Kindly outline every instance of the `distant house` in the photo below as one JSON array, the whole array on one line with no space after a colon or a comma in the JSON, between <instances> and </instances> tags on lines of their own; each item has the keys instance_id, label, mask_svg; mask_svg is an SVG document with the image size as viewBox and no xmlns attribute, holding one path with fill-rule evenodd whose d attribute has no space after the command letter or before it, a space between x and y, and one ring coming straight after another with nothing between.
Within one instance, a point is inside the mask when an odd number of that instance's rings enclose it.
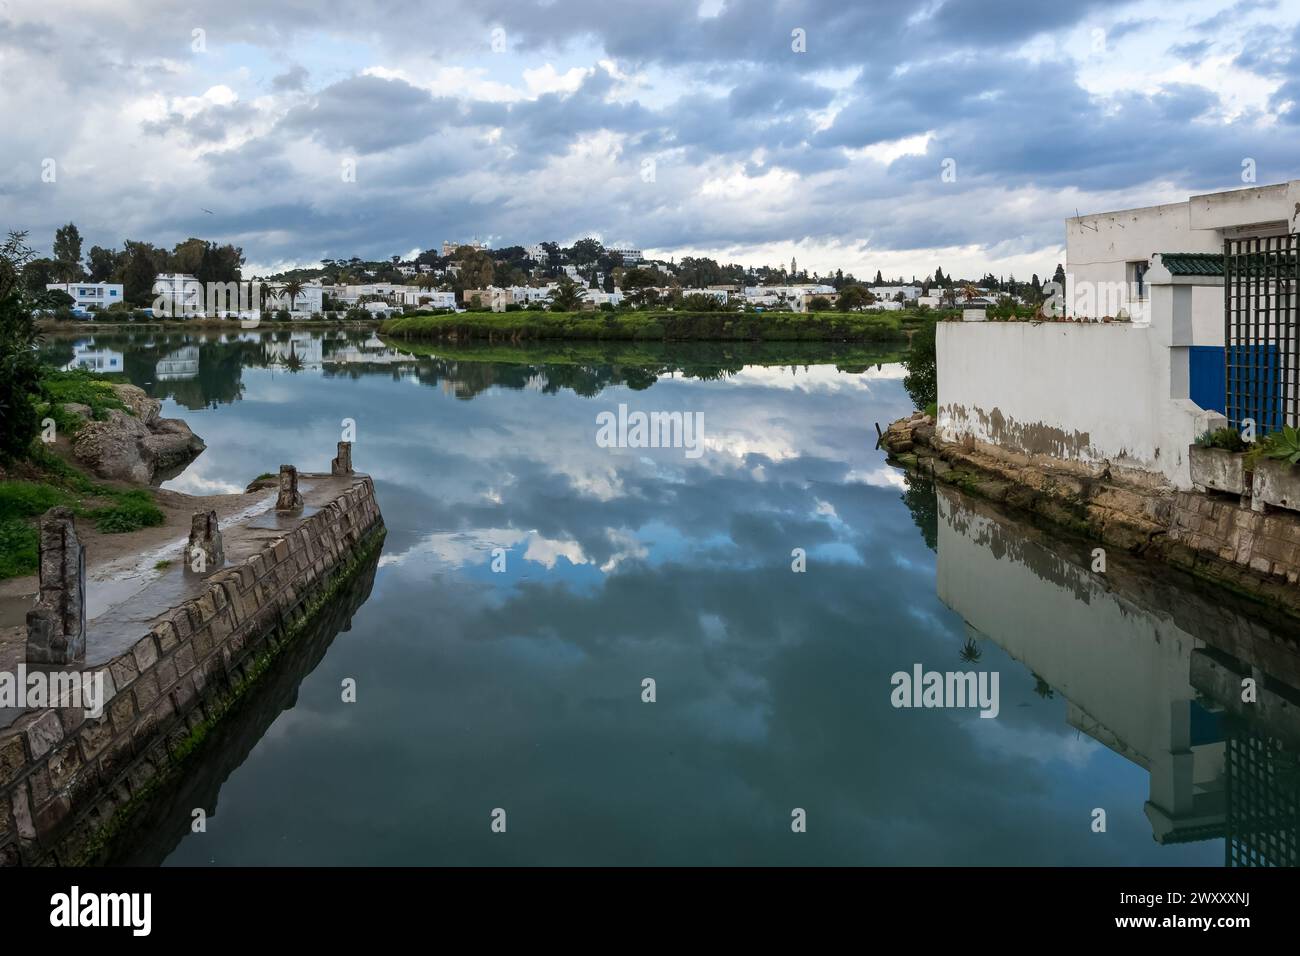
<instances>
[{"instance_id":1,"label":"distant house","mask_svg":"<svg viewBox=\"0 0 1300 956\"><path fill-rule=\"evenodd\" d=\"M201 315L204 310L203 285L194 275L175 273L173 274L160 274L156 277L152 291L155 297L154 309L156 313L172 316Z\"/></svg>"},{"instance_id":2,"label":"distant house","mask_svg":"<svg viewBox=\"0 0 1300 956\"><path fill-rule=\"evenodd\" d=\"M124 301L123 294L123 285L112 283L98 283L74 282L72 283L52 283L46 285L46 289L65 292L74 299L74 307L83 310L102 310L113 304Z\"/></svg>"}]
</instances>

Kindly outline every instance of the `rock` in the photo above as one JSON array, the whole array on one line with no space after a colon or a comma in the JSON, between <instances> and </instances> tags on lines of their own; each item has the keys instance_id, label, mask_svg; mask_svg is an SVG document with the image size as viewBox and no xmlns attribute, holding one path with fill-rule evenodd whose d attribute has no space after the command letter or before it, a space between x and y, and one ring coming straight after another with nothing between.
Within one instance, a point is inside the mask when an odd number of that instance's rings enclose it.
<instances>
[{"instance_id":1,"label":"rock","mask_svg":"<svg viewBox=\"0 0 1300 956\"><path fill-rule=\"evenodd\" d=\"M126 407L128 411L147 426L152 426L159 415L161 408L161 402L148 396L143 390L136 386L124 384L111 386L116 396Z\"/></svg>"},{"instance_id":2,"label":"rock","mask_svg":"<svg viewBox=\"0 0 1300 956\"><path fill-rule=\"evenodd\" d=\"M88 422L78 433L73 444L73 451L76 458L88 466L99 477L142 484L146 484L152 479L153 469L146 459L142 443L151 433L141 420L117 409L109 410L107 420Z\"/></svg>"},{"instance_id":3,"label":"rock","mask_svg":"<svg viewBox=\"0 0 1300 956\"><path fill-rule=\"evenodd\" d=\"M106 421L88 421L78 433L73 444L73 454L99 477L147 485L162 473L187 463L206 448L205 444L180 419L158 419L155 406L148 426L145 419L115 409L110 411ZM140 405L141 411L148 417L150 409L148 405Z\"/></svg>"},{"instance_id":4,"label":"rock","mask_svg":"<svg viewBox=\"0 0 1300 956\"><path fill-rule=\"evenodd\" d=\"M170 469L181 463L187 463L204 450L206 445L189 427L183 420L158 418L155 422L152 433L144 439L144 446L153 455L153 466L155 471Z\"/></svg>"},{"instance_id":5,"label":"rock","mask_svg":"<svg viewBox=\"0 0 1300 956\"><path fill-rule=\"evenodd\" d=\"M68 414L84 420L90 420L93 416L93 410L88 406L80 403L70 402L62 404L62 410Z\"/></svg>"}]
</instances>

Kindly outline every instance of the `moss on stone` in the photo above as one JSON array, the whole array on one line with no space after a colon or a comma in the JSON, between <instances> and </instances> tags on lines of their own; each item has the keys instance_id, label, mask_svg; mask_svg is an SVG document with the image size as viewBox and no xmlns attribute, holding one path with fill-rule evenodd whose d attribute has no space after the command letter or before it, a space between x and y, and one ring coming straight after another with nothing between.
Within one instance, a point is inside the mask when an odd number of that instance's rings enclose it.
<instances>
[{"instance_id":1,"label":"moss on stone","mask_svg":"<svg viewBox=\"0 0 1300 956\"><path fill-rule=\"evenodd\" d=\"M209 715L173 746L169 746L170 761L150 782L134 793L129 801L120 806L71 861L64 861L64 865L77 866L93 865L94 861L109 848L139 810L150 802L162 787L176 778L183 770L186 763L200 750L220 721L230 714L267 672L281 653L309 627L324 607L355 577L358 572L380 549L386 536L386 527L381 523L371 530L351 558L333 572L326 587L302 608L291 623L277 625L267 637L264 649L244 664L244 675L225 692L206 702Z\"/></svg>"}]
</instances>

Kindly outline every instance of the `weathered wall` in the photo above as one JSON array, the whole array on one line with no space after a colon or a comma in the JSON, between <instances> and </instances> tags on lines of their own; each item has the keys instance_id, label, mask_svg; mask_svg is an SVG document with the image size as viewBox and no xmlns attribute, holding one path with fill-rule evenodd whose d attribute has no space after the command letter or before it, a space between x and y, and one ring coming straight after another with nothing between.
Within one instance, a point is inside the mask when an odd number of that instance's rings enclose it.
<instances>
[{"instance_id":1,"label":"weathered wall","mask_svg":"<svg viewBox=\"0 0 1300 956\"><path fill-rule=\"evenodd\" d=\"M351 488L250 559L208 577L206 591L157 620L132 649L107 663L105 715L88 720L80 708L53 709L26 715L0 735L0 866L52 862L67 864L82 861L121 820L113 820L142 799L159 779L172 773L211 726L267 664L270 656L286 643L338 583L347 578L380 543L383 524L370 478L358 476Z\"/></svg>"},{"instance_id":2,"label":"weathered wall","mask_svg":"<svg viewBox=\"0 0 1300 956\"><path fill-rule=\"evenodd\" d=\"M1190 487L1185 451L1203 427L1203 411L1186 399L1171 399L1171 350L1157 328L1124 323L1004 322L976 323L940 322L936 331L938 382L938 433L946 441L959 441L966 437L1027 455L1039 455L1098 467L1106 465L1161 474L1175 487Z\"/></svg>"}]
</instances>

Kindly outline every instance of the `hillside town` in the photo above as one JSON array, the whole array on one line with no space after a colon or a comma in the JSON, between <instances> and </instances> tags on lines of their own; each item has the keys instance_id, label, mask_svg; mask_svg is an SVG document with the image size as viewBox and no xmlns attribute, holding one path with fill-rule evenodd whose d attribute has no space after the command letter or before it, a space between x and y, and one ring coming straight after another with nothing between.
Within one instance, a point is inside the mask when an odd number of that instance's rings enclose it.
<instances>
[{"instance_id":1,"label":"hillside town","mask_svg":"<svg viewBox=\"0 0 1300 956\"><path fill-rule=\"evenodd\" d=\"M695 311L770 310L797 312L927 309L1035 305L1043 300L1044 283L1035 273L1028 283L989 274L969 281L946 275L940 266L923 278L886 278L878 271L872 280L861 280L842 270L826 275L801 269L793 257L788 267L723 265L711 258L651 259L632 247L605 247L598 239L584 238L565 248L554 242L494 249L483 242L449 240L412 258L394 256L387 260L325 259L318 268L296 269L267 277L243 275L244 254L240 248L191 238L170 251L145 243L127 242L120 252L93 246L83 262L78 228L70 223L57 231L54 257L33 259L23 274L30 290L48 292L47 311L57 317L96 318L212 317L243 318L269 313L282 320L386 318L410 312L620 310L652 307Z\"/></svg>"}]
</instances>

